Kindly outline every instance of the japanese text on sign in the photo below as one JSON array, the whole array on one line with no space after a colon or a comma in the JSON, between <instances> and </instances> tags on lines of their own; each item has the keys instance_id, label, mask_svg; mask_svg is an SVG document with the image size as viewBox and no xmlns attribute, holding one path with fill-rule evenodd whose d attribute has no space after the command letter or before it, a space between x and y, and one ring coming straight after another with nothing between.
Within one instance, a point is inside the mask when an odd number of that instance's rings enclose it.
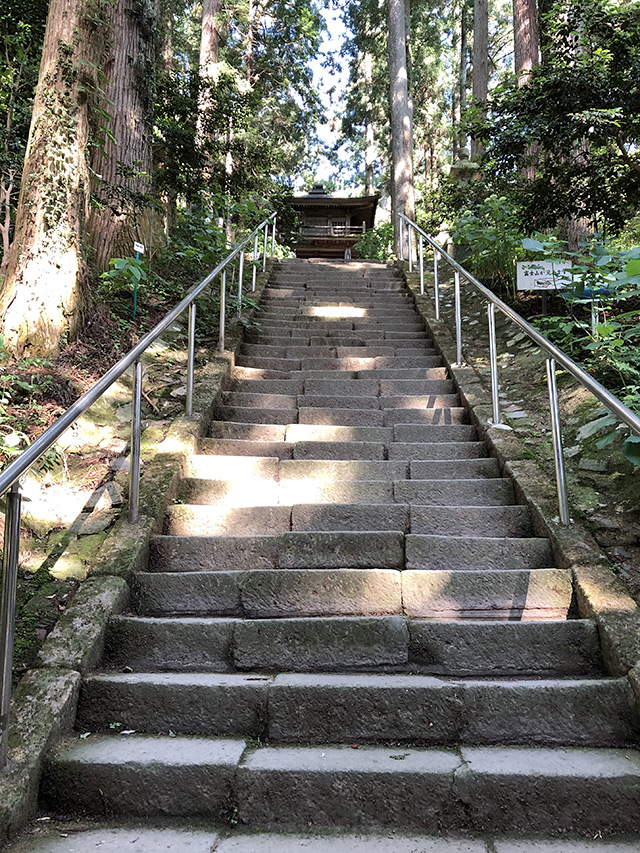
<instances>
[{"instance_id":1,"label":"japanese text on sign","mask_svg":"<svg viewBox=\"0 0 640 853\"><path fill-rule=\"evenodd\" d=\"M569 263L564 262L538 261L526 261L517 263L517 287L518 291L531 290L541 290L545 291L560 289L572 284L572 277L567 271L570 267Z\"/></svg>"}]
</instances>

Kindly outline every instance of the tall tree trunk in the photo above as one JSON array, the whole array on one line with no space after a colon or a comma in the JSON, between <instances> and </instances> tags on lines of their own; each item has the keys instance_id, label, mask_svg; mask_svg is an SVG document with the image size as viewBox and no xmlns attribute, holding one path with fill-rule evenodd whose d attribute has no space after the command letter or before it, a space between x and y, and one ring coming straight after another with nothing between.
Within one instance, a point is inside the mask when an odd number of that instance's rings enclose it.
<instances>
[{"instance_id":1,"label":"tall tree trunk","mask_svg":"<svg viewBox=\"0 0 640 853\"><path fill-rule=\"evenodd\" d=\"M375 142L375 125L372 117L373 113L373 107L371 98L371 94L373 82L373 75L372 70L373 58L371 52L366 52L363 59L364 69L364 79L367 92L367 102L365 124L365 195L371 195L375 192L374 181L374 166L376 157Z\"/></svg>"},{"instance_id":2,"label":"tall tree trunk","mask_svg":"<svg viewBox=\"0 0 640 853\"><path fill-rule=\"evenodd\" d=\"M155 17L153 8L148 0L118 0L114 5L107 4L113 38L103 67L107 78L106 93L109 103L107 109L111 117L103 147L95 148L92 165L97 181L95 195L101 205L92 211L89 222L89 230L95 252L95 262L98 269L105 269L111 257L131 256L134 240L149 244L150 214L149 195L152 188L152 114L154 83L155 47L153 40Z\"/></svg>"},{"instance_id":3,"label":"tall tree trunk","mask_svg":"<svg viewBox=\"0 0 640 853\"><path fill-rule=\"evenodd\" d=\"M468 39L467 16L467 7L466 0L463 0L461 8L460 35L460 45L458 87L459 91L458 100L458 126L460 129L461 119L466 107L467 99L466 93L467 81L468 59ZM458 142L458 149L466 147L466 134L459 130L457 142Z\"/></svg>"},{"instance_id":4,"label":"tall tree trunk","mask_svg":"<svg viewBox=\"0 0 640 853\"><path fill-rule=\"evenodd\" d=\"M473 43L472 93L477 104L486 105L488 94L488 33L489 15L488 0L474 0ZM477 140L472 140L472 157L479 158L483 152L483 147Z\"/></svg>"},{"instance_id":5,"label":"tall tree trunk","mask_svg":"<svg viewBox=\"0 0 640 853\"><path fill-rule=\"evenodd\" d=\"M411 219L415 219L415 204L413 180L412 144L411 133L411 118L409 108L405 16L405 6L403 0L389 0L388 42L390 85L390 102L392 149L392 212L395 238L394 243L396 255L400 254L400 232L398 226L398 214L403 213Z\"/></svg>"},{"instance_id":6,"label":"tall tree trunk","mask_svg":"<svg viewBox=\"0 0 640 853\"><path fill-rule=\"evenodd\" d=\"M514 50L514 69L517 79L518 86L526 85L533 69L539 64L539 37L538 18L536 0L513 0Z\"/></svg>"},{"instance_id":7,"label":"tall tree trunk","mask_svg":"<svg viewBox=\"0 0 640 853\"><path fill-rule=\"evenodd\" d=\"M200 85L198 107L198 118L196 130L196 139L199 146L206 146L208 117L214 108L215 101L213 93L218 81L219 73L219 55L220 33L218 26L217 17L220 10L221 0L203 0L199 60L199 67ZM211 176L211 166L210 157L204 156L204 177L207 181Z\"/></svg>"},{"instance_id":8,"label":"tall tree trunk","mask_svg":"<svg viewBox=\"0 0 640 853\"><path fill-rule=\"evenodd\" d=\"M65 336L74 333L80 324L88 269L85 256L87 222L90 198L90 179L87 158L92 104L99 89L98 69L102 61L102 48L109 41L108 26L99 7L87 0L50 0L40 69L24 166L15 227L16 245L9 262L7 274L0 297L0 325L8 348L19 354L50 355L57 353Z\"/></svg>"}]
</instances>

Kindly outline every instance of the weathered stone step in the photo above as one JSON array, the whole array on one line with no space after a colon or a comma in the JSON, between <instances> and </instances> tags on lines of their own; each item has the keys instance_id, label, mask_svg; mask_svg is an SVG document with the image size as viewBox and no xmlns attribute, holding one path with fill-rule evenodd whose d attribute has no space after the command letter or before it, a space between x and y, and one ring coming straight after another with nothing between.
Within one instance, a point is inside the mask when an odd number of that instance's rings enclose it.
<instances>
[{"instance_id":1,"label":"weathered stone step","mask_svg":"<svg viewBox=\"0 0 640 853\"><path fill-rule=\"evenodd\" d=\"M399 442L413 443L447 441L445 442L477 441L477 432L475 427L471 425L421 424L399 424L394 425L394 439ZM383 408L391 408L387 406Z\"/></svg>"},{"instance_id":2,"label":"weathered stone step","mask_svg":"<svg viewBox=\"0 0 640 853\"><path fill-rule=\"evenodd\" d=\"M402 442L394 441L389 446L389 458L410 461L449 460L466 460L486 457L487 450L484 442L470 441L447 441L424 443L426 442ZM388 410L382 422L388 422ZM433 478L440 478L440 471Z\"/></svg>"},{"instance_id":3,"label":"weathered stone step","mask_svg":"<svg viewBox=\"0 0 640 853\"><path fill-rule=\"evenodd\" d=\"M220 617L227 616L261 618L317 616L363 616L402 615L401 574L400 570L372 569L288 569L263 571L239 570L199 573L140 573L136 576L133 599L140 614L144 616L179 616Z\"/></svg>"},{"instance_id":4,"label":"weathered stone step","mask_svg":"<svg viewBox=\"0 0 640 853\"><path fill-rule=\"evenodd\" d=\"M233 535L207 536L155 536L151 539L149 564L152 571L200 571L244 568L248 566L257 569L286 568L404 568L404 533L396 531L343 532L301 532L295 531L272 536L268 535L237 536Z\"/></svg>"},{"instance_id":5,"label":"weathered stone step","mask_svg":"<svg viewBox=\"0 0 640 853\"><path fill-rule=\"evenodd\" d=\"M164 534L191 536L198 535L267 535L295 531L398 531L409 532L409 505L385 503L381 504L289 505L230 508L221 511L219 507L200 505L175 505L168 508L165 520Z\"/></svg>"},{"instance_id":6,"label":"weathered stone step","mask_svg":"<svg viewBox=\"0 0 640 853\"><path fill-rule=\"evenodd\" d=\"M457 405L449 406L442 408L416 409L398 408L384 410L384 422L385 426L400 424L426 424L442 425L468 422L466 410L459 407L459 400Z\"/></svg>"},{"instance_id":7,"label":"weathered stone step","mask_svg":"<svg viewBox=\"0 0 640 853\"><path fill-rule=\"evenodd\" d=\"M261 368L286 372L297 371L331 370L342 371L356 371L392 368L397 369L437 367L442 365L442 359L440 355L405 357L393 357L351 358L343 357L323 358L319 357L311 358L280 358L264 357L260 358L244 355L239 355L236 360L236 364L242 367L255 368Z\"/></svg>"},{"instance_id":8,"label":"weathered stone step","mask_svg":"<svg viewBox=\"0 0 640 853\"><path fill-rule=\"evenodd\" d=\"M168 816L205 816L209 819L225 821L228 817L234 789L234 777L246 744L241 740L230 740L160 736L155 737L132 734L127 736L95 735L87 739L61 743L49 761L41 789L42 799L48 808L66 813L102 815L106 813L139 817Z\"/></svg>"},{"instance_id":9,"label":"weathered stone step","mask_svg":"<svg viewBox=\"0 0 640 853\"><path fill-rule=\"evenodd\" d=\"M291 478L309 480L315 479L336 481L341 480L394 480L403 479L408 476L409 467L407 463L399 461L394 461L326 460L295 460L291 461L283 460L280 464L278 469L280 481Z\"/></svg>"},{"instance_id":10,"label":"weathered stone step","mask_svg":"<svg viewBox=\"0 0 640 853\"><path fill-rule=\"evenodd\" d=\"M415 533L456 536L488 536L525 537L531 535L531 523L529 509L521 505L501 506L426 506L413 505L411 509L411 531Z\"/></svg>"},{"instance_id":11,"label":"weathered stone step","mask_svg":"<svg viewBox=\"0 0 640 853\"><path fill-rule=\"evenodd\" d=\"M393 431L391 427L344 427L301 424L281 425L259 425L221 421L215 421L211 424L210 433L213 438L238 439L257 442L286 441L291 443L301 441L372 441L390 443L393 439Z\"/></svg>"},{"instance_id":12,"label":"weathered stone step","mask_svg":"<svg viewBox=\"0 0 640 853\"><path fill-rule=\"evenodd\" d=\"M210 671L257 670L268 672L412 671L453 676L584 676L601 674L602 665L597 627L588 620L547 621L439 620L407 619L401 616L264 618L256 619L183 617L176 618L115 616L110 622L105 646L109 667L153 671Z\"/></svg>"},{"instance_id":13,"label":"weathered stone step","mask_svg":"<svg viewBox=\"0 0 640 853\"><path fill-rule=\"evenodd\" d=\"M549 540L544 538L505 538L460 536L456 537L421 534L411 534L406 537L405 546L405 564L407 569L462 571L471 570L489 570L494 571L547 568L555 566Z\"/></svg>"},{"instance_id":14,"label":"weathered stone step","mask_svg":"<svg viewBox=\"0 0 640 853\"><path fill-rule=\"evenodd\" d=\"M543 680L452 680L421 675L355 674L279 674L274 676L204 673L135 673L92 675L84 681L80 702L77 727L92 732L106 731L115 719L127 730L142 732L172 731L179 734L266 738L273 743L396 743L435 745L462 743L466 745L562 745L598 747L623 745L632 741L637 731L631 687L626 679Z\"/></svg>"},{"instance_id":15,"label":"weathered stone step","mask_svg":"<svg viewBox=\"0 0 640 853\"><path fill-rule=\"evenodd\" d=\"M237 569L233 570L195 573L141 573L136 576L133 599L138 612L144 616L173 616L274 618L278 617L404 615L413 618L448 620L457 619L527 621L556 621L568 618L572 603L572 584L569 570L543 569L512 571L471 570L463 572L441 570L421 571L387 569L295 569L259 571Z\"/></svg>"},{"instance_id":16,"label":"weathered stone step","mask_svg":"<svg viewBox=\"0 0 640 853\"><path fill-rule=\"evenodd\" d=\"M470 480L397 480L394 484L394 497L397 502L435 506L452 507L456 506L473 507L503 506L516 503L512 481L508 479L472 479Z\"/></svg>"},{"instance_id":17,"label":"weathered stone step","mask_svg":"<svg viewBox=\"0 0 640 853\"><path fill-rule=\"evenodd\" d=\"M191 462L191 469L197 476L184 478L179 485L178 499L186 503L215 505L224 511L236 507L306 504L377 504L394 502L392 481L353 480L349 481L317 480L304 481L294 480L285 480L281 483L249 473L246 477L220 479L206 478L207 470L205 466ZM208 457L197 457L204 461Z\"/></svg>"},{"instance_id":18,"label":"weathered stone step","mask_svg":"<svg viewBox=\"0 0 640 853\"><path fill-rule=\"evenodd\" d=\"M397 342L383 341L380 346L374 346L367 343L357 346L344 346L336 345L333 341L327 345L311 345L310 341L305 346L287 345L272 346L261 343L254 344L248 343L241 345L241 355L256 358L280 359L347 358L369 359L381 357L388 358L398 357L403 358L424 357L437 355L436 350L421 341L404 341Z\"/></svg>"},{"instance_id":19,"label":"weathered stone step","mask_svg":"<svg viewBox=\"0 0 640 853\"><path fill-rule=\"evenodd\" d=\"M424 460L410 462L410 480L422 480L445 479L451 480L462 479L484 479L491 478L495 479L500 477L500 470L497 460L493 458L480 458L460 460L451 459L445 460Z\"/></svg>"},{"instance_id":20,"label":"weathered stone step","mask_svg":"<svg viewBox=\"0 0 640 853\"><path fill-rule=\"evenodd\" d=\"M637 832L635 809L640 791L640 754L632 750L616 750L503 747L462 747L459 751L409 748L283 747L260 748L246 756L238 773L238 819L249 826L274 825L290 828L301 826L346 826L360 829L383 828L390 829L457 830L564 834L578 828L591 836L616 832ZM511 850L523 850L518 842Z\"/></svg>"},{"instance_id":21,"label":"weathered stone step","mask_svg":"<svg viewBox=\"0 0 640 853\"><path fill-rule=\"evenodd\" d=\"M241 406L217 404L214 409L214 418L218 420L257 424L281 424L285 425L298 422L298 411L297 407L285 408L257 408L246 405Z\"/></svg>"},{"instance_id":22,"label":"weathered stone step","mask_svg":"<svg viewBox=\"0 0 640 853\"><path fill-rule=\"evenodd\" d=\"M202 440L200 449L203 454L220 455L234 454L254 456L258 452L265 456L274 456L280 459L375 460L386 460L386 447L384 443L360 441L287 441L275 442L247 440L207 438Z\"/></svg>"}]
</instances>

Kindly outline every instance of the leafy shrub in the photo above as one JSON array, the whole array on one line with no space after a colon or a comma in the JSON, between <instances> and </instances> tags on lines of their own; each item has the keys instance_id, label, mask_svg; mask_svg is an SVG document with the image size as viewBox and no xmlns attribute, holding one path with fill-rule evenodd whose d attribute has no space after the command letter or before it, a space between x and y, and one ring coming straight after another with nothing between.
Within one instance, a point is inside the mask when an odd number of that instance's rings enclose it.
<instances>
[{"instance_id":1,"label":"leafy shrub","mask_svg":"<svg viewBox=\"0 0 640 853\"><path fill-rule=\"evenodd\" d=\"M394 231L392 223L388 222L379 225L374 228L367 231L353 247L359 258L385 261L393 258Z\"/></svg>"}]
</instances>

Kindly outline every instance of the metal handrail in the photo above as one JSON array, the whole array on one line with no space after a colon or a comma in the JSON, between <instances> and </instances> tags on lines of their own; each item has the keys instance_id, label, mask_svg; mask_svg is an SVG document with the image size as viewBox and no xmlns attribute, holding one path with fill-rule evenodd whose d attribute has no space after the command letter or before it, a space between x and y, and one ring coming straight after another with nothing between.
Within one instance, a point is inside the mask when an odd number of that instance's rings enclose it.
<instances>
[{"instance_id":1,"label":"metal handrail","mask_svg":"<svg viewBox=\"0 0 640 853\"><path fill-rule=\"evenodd\" d=\"M185 309L189 308L187 372L185 414L190 417L193 411L196 299L216 277L220 275L220 326L218 350L224 353L225 331L226 274L228 268L238 257L238 315L241 316L242 284L246 246L253 240L253 252L252 291L256 289L258 244L259 236L263 231L263 250L262 269L265 270L270 235L272 258L275 251L276 225L277 216L275 212L268 217L175 306L168 314L0 474L0 498L7 492L7 503L3 555L2 590L0 594L0 771L6 766L9 710L12 673L21 501L19 481L39 457L45 453L74 421L104 394L107 389L133 365L134 369L130 464L129 520L132 524L138 519L139 497L142 383L141 355L176 319Z\"/></svg>"},{"instance_id":2,"label":"metal handrail","mask_svg":"<svg viewBox=\"0 0 640 853\"><path fill-rule=\"evenodd\" d=\"M454 271L456 345L456 356L458 365L462 363L462 320L460 298L460 277L471 285L487 300L488 318L493 425L501 425L495 321L496 307L523 331L531 340L547 354L547 377L560 522L566 525L570 523L562 443L560 418L556 380L556 365L560 365L636 434L640 436L640 418L602 385L579 366L562 350L550 341L515 311L500 299L452 257L430 236L406 215L399 213L400 245L401 261L405 258L405 245L408 250L409 270L413 268L412 235L418 242L417 261L419 265L420 291L424 295L424 241L434 249L433 267L435 308L436 320L440 318L439 260L444 260Z\"/></svg>"}]
</instances>

